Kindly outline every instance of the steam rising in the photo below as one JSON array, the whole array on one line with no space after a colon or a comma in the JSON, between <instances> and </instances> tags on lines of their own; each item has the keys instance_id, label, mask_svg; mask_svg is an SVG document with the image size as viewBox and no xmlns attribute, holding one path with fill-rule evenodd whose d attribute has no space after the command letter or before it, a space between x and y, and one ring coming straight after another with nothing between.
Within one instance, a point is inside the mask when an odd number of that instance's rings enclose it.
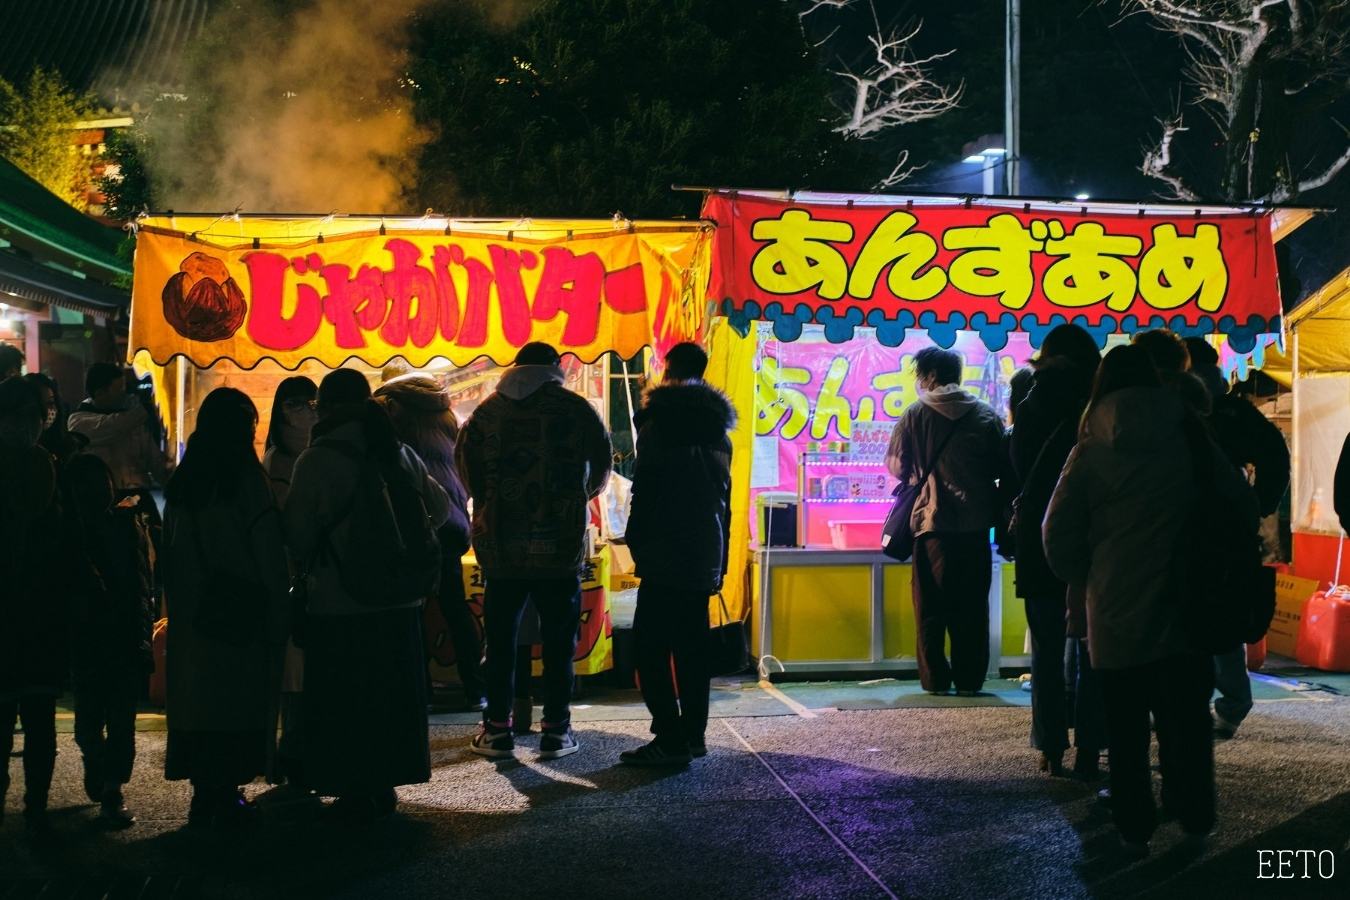
<instances>
[{"instance_id":1,"label":"steam rising","mask_svg":"<svg viewBox=\"0 0 1350 900\"><path fill-rule=\"evenodd\" d=\"M410 18L432 0L320 0L299 4L257 0L228 4L214 17L193 56L186 100L161 102L144 122L151 140L151 172L159 205L176 210L228 210L292 212L400 212L409 209L404 190L412 181L417 150L433 135L415 123L412 112L412 85L406 75Z\"/></svg>"}]
</instances>

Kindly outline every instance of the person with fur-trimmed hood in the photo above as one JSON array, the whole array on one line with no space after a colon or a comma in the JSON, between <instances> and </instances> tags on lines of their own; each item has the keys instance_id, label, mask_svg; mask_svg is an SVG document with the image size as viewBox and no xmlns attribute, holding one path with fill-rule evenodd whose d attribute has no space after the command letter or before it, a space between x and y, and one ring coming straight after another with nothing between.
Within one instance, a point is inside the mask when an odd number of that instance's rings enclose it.
<instances>
[{"instance_id":1,"label":"person with fur-trimmed hood","mask_svg":"<svg viewBox=\"0 0 1350 900\"><path fill-rule=\"evenodd\" d=\"M732 447L728 433L735 425L736 415L726 396L702 380L708 361L705 352L693 343L679 343L668 352L663 384L649 391L644 408L633 418L637 436L631 512L626 535L640 582L634 626L637 662L643 697L652 715L653 742L620 755L622 763L643 766L683 765L706 752L704 737L708 714L710 677L705 650L709 636L708 596L720 590L727 571ZM669 662L674 655L675 679Z\"/></svg>"}]
</instances>

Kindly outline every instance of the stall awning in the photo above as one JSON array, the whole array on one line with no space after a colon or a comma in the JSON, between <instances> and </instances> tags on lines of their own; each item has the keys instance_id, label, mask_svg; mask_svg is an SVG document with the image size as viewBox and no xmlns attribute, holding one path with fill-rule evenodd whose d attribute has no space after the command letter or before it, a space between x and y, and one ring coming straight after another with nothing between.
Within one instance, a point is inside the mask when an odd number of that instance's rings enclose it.
<instances>
[{"instance_id":1,"label":"stall awning","mask_svg":"<svg viewBox=\"0 0 1350 900\"><path fill-rule=\"evenodd\" d=\"M8 252L0 252L0 302L10 297L41 305L61 307L85 314L115 318L125 309L129 301L129 293L100 283L79 278Z\"/></svg>"},{"instance_id":2,"label":"stall awning","mask_svg":"<svg viewBox=\"0 0 1350 900\"><path fill-rule=\"evenodd\" d=\"M1279 333L1281 313L1273 243L1306 219L1307 210L1009 199L712 190L706 198L703 215L717 224L709 294L733 323L745 328L752 319L770 320L779 340L794 340L806 322L819 323L832 343L849 340L859 326L872 326L879 342L897 347L911 329L923 329L938 345L952 346L958 331L975 331L989 349L1001 349L1013 332L1027 332L1034 347L1053 326L1070 321L1089 329L1103 346L1108 335L1166 326L1183 334L1225 334L1236 351L1251 352L1262 335Z\"/></svg>"},{"instance_id":3,"label":"stall awning","mask_svg":"<svg viewBox=\"0 0 1350 900\"><path fill-rule=\"evenodd\" d=\"M417 367L440 357L461 365L481 357L508 364L525 342L545 341L588 362L611 350L629 358L646 345L660 346L697 335L703 314L710 228L704 223L614 220L450 219L442 217L192 215L146 216L138 224L129 353L145 350L160 366L178 354L203 368L225 358L249 369L265 358L291 369L310 359L334 367L354 359L378 367L399 356Z\"/></svg>"},{"instance_id":4,"label":"stall awning","mask_svg":"<svg viewBox=\"0 0 1350 900\"><path fill-rule=\"evenodd\" d=\"M1261 367L1263 372L1277 382L1287 387L1292 386L1294 345L1298 350L1298 373L1303 374L1333 373L1342 374L1350 372L1350 269L1346 269L1330 280L1287 314L1286 320L1291 332L1296 332L1298 340L1287 339L1284 354L1269 350Z\"/></svg>"}]
</instances>

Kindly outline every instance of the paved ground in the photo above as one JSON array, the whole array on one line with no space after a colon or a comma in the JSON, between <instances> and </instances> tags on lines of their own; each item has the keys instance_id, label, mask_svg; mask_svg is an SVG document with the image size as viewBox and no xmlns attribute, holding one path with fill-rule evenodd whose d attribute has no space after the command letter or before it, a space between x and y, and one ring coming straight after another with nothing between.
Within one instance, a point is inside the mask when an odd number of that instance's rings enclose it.
<instances>
[{"instance_id":1,"label":"paved ground","mask_svg":"<svg viewBox=\"0 0 1350 900\"><path fill-rule=\"evenodd\" d=\"M265 808L265 825L254 837L227 838L184 831L187 787L162 781L163 734L154 718L144 720L135 782L127 793L142 817L139 826L120 834L100 833L79 793L79 761L68 734L62 734L54 806L66 843L59 852L35 856L23 838L14 789L0 831L0 897L301 897L850 897L1173 897L1350 896L1350 697L1286 680L1258 685L1259 702L1238 740L1218 746L1222 824L1203 858L1185 856L1175 826L1163 826L1150 860L1126 865L1117 855L1109 818L1082 784L1039 776L1025 741L1030 715L1013 683L975 702L927 698L910 685L890 681L859 685L722 686L705 758L683 772L651 773L616 767L617 753L646 739L633 696L589 697L577 714L583 752L553 763L534 762L527 743L517 762L495 764L467 754L468 716L433 718L433 783L401 790L401 814L371 827L341 828L322 820L313 806L255 786ZM1337 854L1333 880L1258 881L1259 849L1330 850Z\"/></svg>"}]
</instances>

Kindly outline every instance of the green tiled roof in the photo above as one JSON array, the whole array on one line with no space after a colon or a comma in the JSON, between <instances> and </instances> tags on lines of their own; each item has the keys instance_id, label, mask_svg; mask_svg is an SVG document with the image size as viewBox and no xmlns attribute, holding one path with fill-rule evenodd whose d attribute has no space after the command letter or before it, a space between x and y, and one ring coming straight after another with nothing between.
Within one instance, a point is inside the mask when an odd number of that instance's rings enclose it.
<instances>
[{"instance_id":1,"label":"green tiled roof","mask_svg":"<svg viewBox=\"0 0 1350 900\"><path fill-rule=\"evenodd\" d=\"M73 208L28 176L7 160L0 158L0 235L16 244L25 245L36 254L63 257L60 261L101 280L130 274L130 266L116 255L123 236L119 229L104 225Z\"/></svg>"}]
</instances>

